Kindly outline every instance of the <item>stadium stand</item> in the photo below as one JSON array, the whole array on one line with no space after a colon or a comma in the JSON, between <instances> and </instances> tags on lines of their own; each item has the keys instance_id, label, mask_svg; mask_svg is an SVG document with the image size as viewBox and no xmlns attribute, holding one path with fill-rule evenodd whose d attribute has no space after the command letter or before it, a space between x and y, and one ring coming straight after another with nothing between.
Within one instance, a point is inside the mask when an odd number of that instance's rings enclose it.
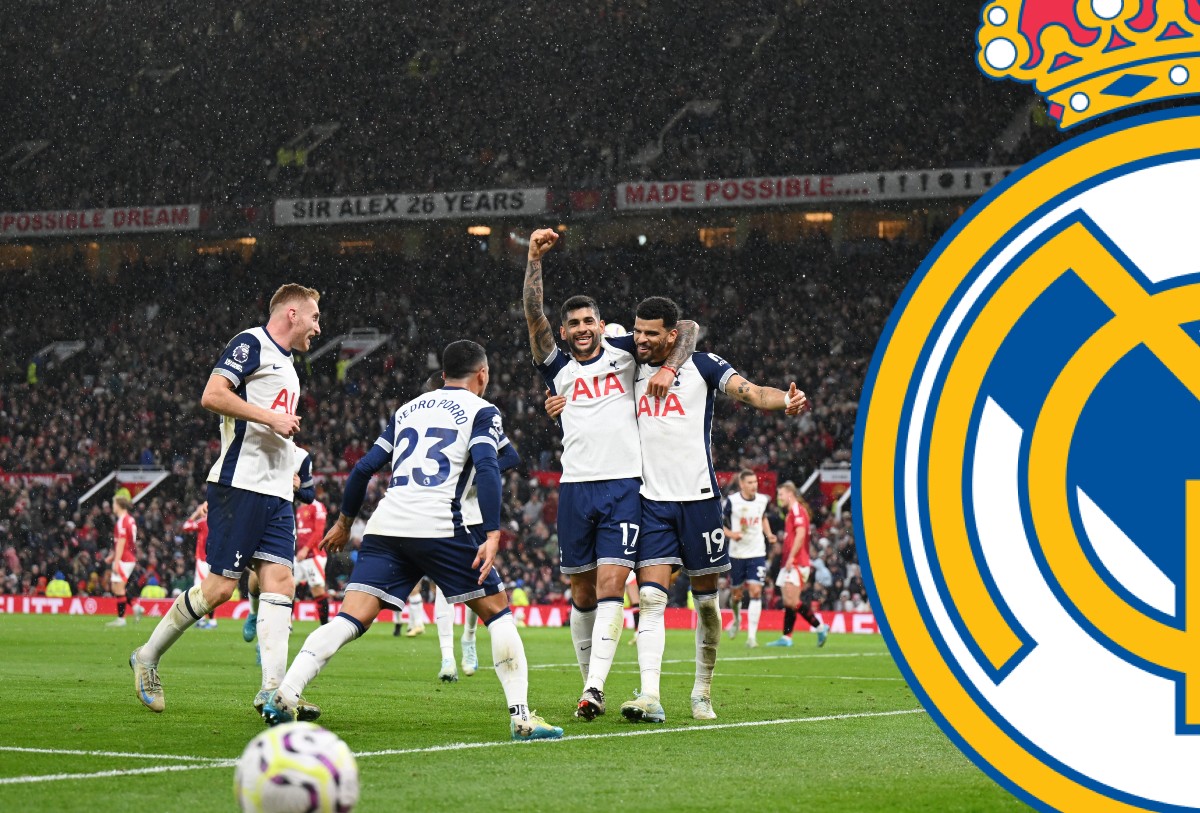
<instances>
[{"instance_id":1,"label":"stadium stand","mask_svg":"<svg viewBox=\"0 0 1200 813\"><path fill-rule=\"evenodd\" d=\"M566 9L548 0L463 4L437 0L419 5L349 7L326 0L307 0L285 13L268 4L231 4L200 0L174 10L169 25L128 0L81 8L59 0L40 0L41 13L17 16L6 28L0 68L16 92L0 127L0 208L79 208L183 202L252 205L273 197L537 185L581 189L634 179L850 172L1018 162L1060 136L1044 134L998 147L997 137L1028 105L1027 93L981 77L962 34L978 26L978 8L916 0L912 14L887 15L893 36L880 43L878 27L860 23L885 12L866 0L832 3L807 0L718 0L708 3L589 0Z\"/></svg>"}]
</instances>

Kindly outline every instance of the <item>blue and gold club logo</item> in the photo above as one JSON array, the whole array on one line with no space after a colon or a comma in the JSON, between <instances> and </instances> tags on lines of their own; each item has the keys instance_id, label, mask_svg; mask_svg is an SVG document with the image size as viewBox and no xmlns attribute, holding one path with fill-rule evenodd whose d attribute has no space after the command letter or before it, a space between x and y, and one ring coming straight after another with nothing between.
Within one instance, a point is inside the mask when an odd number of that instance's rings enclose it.
<instances>
[{"instance_id":1,"label":"blue and gold club logo","mask_svg":"<svg viewBox=\"0 0 1200 813\"><path fill-rule=\"evenodd\" d=\"M1005 786L1044 809L1077 810L1200 810L1200 108L1187 107L1136 118L1087 134L1026 165L969 211L926 260L893 315L875 355L858 416L854 489L868 581L892 652L931 714L962 749ZM1033 82L1064 129L1131 104L1200 92L1200 0L1003 0L984 7L978 61L986 73Z\"/></svg>"}]
</instances>

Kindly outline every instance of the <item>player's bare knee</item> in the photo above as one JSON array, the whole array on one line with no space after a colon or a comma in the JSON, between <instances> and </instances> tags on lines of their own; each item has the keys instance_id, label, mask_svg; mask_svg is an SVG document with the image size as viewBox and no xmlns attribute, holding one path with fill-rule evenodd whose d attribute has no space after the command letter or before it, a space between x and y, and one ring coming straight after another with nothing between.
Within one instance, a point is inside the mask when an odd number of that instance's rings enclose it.
<instances>
[{"instance_id":1,"label":"player's bare knee","mask_svg":"<svg viewBox=\"0 0 1200 813\"><path fill-rule=\"evenodd\" d=\"M215 607L230 600L237 587L237 581L217 574L211 574L201 583L201 591L206 601L211 607Z\"/></svg>"},{"instance_id":2,"label":"player's bare knee","mask_svg":"<svg viewBox=\"0 0 1200 813\"><path fill-rule=\"evenodd\" d=\"M570 574L572 600L577 607L594 607L598 601L597 578L597 572L595 570L582 573Z\"/></svg>"},{"instance_id":3,"label":"player's bare knee","mask_svg":"<svg viewBox=\"0 0 1200 813\"><path fill-rule=\"evenodd\" d=\"M754 584L752 583L747 585L746 589L751 599L754 600L760 599L762 594L762 584ZM737 598L741 599L741 592L740 588L737 592Z\"/></svg>"},{"instance_id":4,"label":"player's bare knee","mask_svg":"<svg viewBox=\"0 0 1200 813\"><path fill-rule=\"evenodd\" d=\"M719 574L714 574L697 575L691 579L691 586L693 593L709 593L716 592L718 588L719 578Z\"/></svg>"},{"instance_id":5,"label":"player's bare knee","mask_svg":"<svg viewBox=\"0 0 1200 813\"><path fill-rule=\"evenodd\" d=\"M623 596L629 571L627 568L615 565L601 565L597 570L595 585L593 594L595 598L584 606L595 604L597 599L614 598L619 598Z\"/></svg>"},{"instance_id":6,"label":"player's bare knee","mask_svg":"<svg viewBox=\"0 0 1200 813\"><path fill-rule=\"evenodd\" d=\"M507 596L503 593L485 596L466 602L467 606L478 616L479 621L486 625L494 616L508 608Z\"/></svg>"}]
</instances>

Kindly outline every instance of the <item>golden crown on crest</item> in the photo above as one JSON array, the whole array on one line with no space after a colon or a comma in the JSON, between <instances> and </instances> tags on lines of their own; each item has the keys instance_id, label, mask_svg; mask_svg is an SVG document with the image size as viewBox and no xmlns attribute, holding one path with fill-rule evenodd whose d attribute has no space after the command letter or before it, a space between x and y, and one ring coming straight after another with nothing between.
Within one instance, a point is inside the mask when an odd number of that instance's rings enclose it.
<instances>
[{"instance_id":1,"label":"golden crown on crest","mask_svg":"<svg viewBox=\"0 0 1200 813\"><path fill-rule=\"evenodd\" d=\"M1050 116L1063 130L1100 115L1138 104L1200 93L1200 0L995 0L984 5L981 26L977 35L979 68L990 77L1032 83L1048 102Z\"/></svg>"}]
</instances>

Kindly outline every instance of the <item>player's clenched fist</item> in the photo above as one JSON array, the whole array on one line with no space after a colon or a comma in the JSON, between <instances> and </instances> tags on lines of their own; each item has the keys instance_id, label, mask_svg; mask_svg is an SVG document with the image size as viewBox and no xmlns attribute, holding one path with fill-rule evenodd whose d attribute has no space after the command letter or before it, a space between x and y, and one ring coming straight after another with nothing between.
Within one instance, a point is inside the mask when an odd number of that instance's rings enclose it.
<instances>
[{"instance_id":1,"label":"player's clenched fist","mask_svg":"<svg viewBox=\"0 0 1200 813\"><path fill-rule=\"evenodd\" d=\"M552 229L538 229L531 235L528 256L529 260L539 260L555 245L559 238L559 234Z\"/></svg>"},{"instance_id":2,"label":"player's clenched fist","mask_svg":"<svg viewBox=\"0 0 1200 813\"><path fill-rule=\"evenodd\" d=\"M800 414L808 405L807 399L804 393L798 390L796 384L792 382L786 394L786 399L785 414L792 416Z\"/></svg>"},{"instance_id":3,"label":"player's clenched fist","mask_svg":"<svg viewBox=\"0 0 1200 813\"><path fill-rule=\"evenodd\" d=\"M298 432L300 425L300 417L280 412L272 412L268 424L273 431L286 438L290 438Z\"/></svg>"}]
</instances>

